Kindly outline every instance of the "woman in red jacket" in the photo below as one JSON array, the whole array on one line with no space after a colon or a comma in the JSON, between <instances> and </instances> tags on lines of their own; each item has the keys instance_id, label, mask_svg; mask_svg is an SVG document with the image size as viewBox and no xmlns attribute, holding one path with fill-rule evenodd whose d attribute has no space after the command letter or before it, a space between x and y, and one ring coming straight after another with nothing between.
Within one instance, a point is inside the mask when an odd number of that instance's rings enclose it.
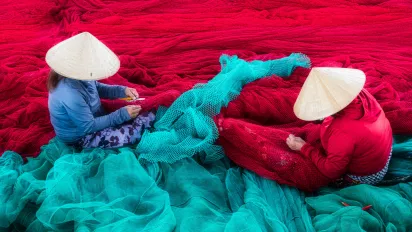
<instances>
[{"instance_id":1,"label":"woman in red jacket","mask_svg":"<svg viewBox=\"0 0 412 232\"><path fill-rule=\"evenodd\" d=\"M345 185L360 184L360 183L373 185L379 183L383 178L387 171L391 156L392 140L392 132L390 124L379 104L373 96L363 88L365 81L365 75L361 70L338 68L313 68L304 85L295 104L294 111L297 117L303 120L310 121L323 120L320 133L322 150L316 148L302 139L291 134L286 142L292 150L298 151L313 162L322 174L334 181Z\"/></svg>"}]
</instances>

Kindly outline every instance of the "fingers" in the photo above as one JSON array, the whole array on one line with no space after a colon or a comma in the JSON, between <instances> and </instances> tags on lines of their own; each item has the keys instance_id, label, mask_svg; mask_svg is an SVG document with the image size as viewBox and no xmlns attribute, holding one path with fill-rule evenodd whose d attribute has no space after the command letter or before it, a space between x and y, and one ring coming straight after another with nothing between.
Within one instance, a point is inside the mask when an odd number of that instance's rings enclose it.
<instances>
[{"instance_id":1,"label":"fingers","mask_svg":"<svg viewBox=\"0 0 412 232\"><path fill-rule=\"evenodd\" d=\"M295 139L297 140L297 141L302 143L305 142L302 138L299 137Z\"/></svg>"},{"instance_id":2,"label":"fingers","mask_svg":"<svg viewBox=\"0 0 412 232\"><path fill-rule=\"evenodd\" d=\"M139 98L139 94L137 93L136 89L130 89L131 94L132 96L130 97L133 97L135 99Z\"/></svg>"},{"instance_id":3,"label":"fingers","mask_svg":"<svg viewBox=\"0 0 412 232\"><path fill-rule=\"evenodd\" d=\"M298 147L298 143L297 143L300 138L293 135L291 133L286 140L286 143L290 149L295 151L299 149L296 148Z\"/></svg>"},{"instance_id":4,"label":"fingers","mask_svg":"<svg viewBox=\"0 0 412 232\"><path fill-rule=\"evenodd\" d=\"M137 115L141 110L141 106L132 106L132 110L131 108L132 113L136 113Z\"/></svg>"},{"instance_id":5,"label":"fingers","mask_svg":"<svg viewBox=\"0 0 412 232\"><path fill-rule=\"evenodd\" d=\"M126 96L131 97L129 98L133 98L133 100L135 100L139 98L139 95L137 91L135 90L137 89L131 88L126 88Z\"/></svg>"},{"instance_id":6,"label":"fingers","mask_svg":"<svg viewBox=\"0 0 412 232\"><path fill-rule=\"evenodd\" d=\"M135 99L139 98L139 95L137 91L135 90L137 89L132 89L132 91L133 95L137 98Z\"/></svg>"},{"instance_id":7,"label":"fingers","mask_svg":"<svg viewBox=\"0 0 412 232\"><path fill-rule=\"evenodd\" d=\"M141 109L141 106L139 105L129 105L129 107L131 107L133 109Z\"/></svg>"},{"instance_id":8,"label":"fingers","mask_svg":"<svg viewBox=\"0 0 412 232\"><path fill-rule=\"evenodd\" d=\"M139 105L128 105L127 108L131 108L129 109L134 110L141 109L141 106Z\"/></svg>"},{"instance_id":9,"label":"fingers","mask_svg":"<svg viewBox=\"0 0 412 232\"><path fill-rule=\"evenodd\" d=\"M128 107L127 105L127 110L131 118L136 118L139 114L142 108L140 107L142 106L133 105L129 105Z\"/></svg>"},{"instance_id":10,"label":"fingers","mask_svg":"<svg viewBox=\"0 0 412 232\"><path fill-rule=\"evenodd\" d=\"M302 138L294 136L293 134L290 134L287 139L288 139L292 141L304 141Z\"/></svg>"},{"instance_id":11,"label":"fingers","mask_svg":"<svg viewBox=\"0 0 412 232\"><path fill-rule=\"evenodd\" d=\"M294 142L292 138L290 137L288 137L286 141L286 143L289 147L289 148L293 149L294 145Z\"/></svg>"},{"instance_id":12,"label":"fingers","mask_svg":"<svg viewBox=\"0 0 412 232\"><path fill-rule=\"evenodd\" d=\"M286 140L287 145L290 147L293 141L293 135L290 134Z\"/></svg>"},{"instance_id":13,"label":"fingers","mask_svg":"<svg viewBox=\"0 0 412 232\"><path fill-rule=\"evenodd\" d=\"M142 109L141 106L137 106L136 109L138 115Z\"/></svg>"}]
</instances>

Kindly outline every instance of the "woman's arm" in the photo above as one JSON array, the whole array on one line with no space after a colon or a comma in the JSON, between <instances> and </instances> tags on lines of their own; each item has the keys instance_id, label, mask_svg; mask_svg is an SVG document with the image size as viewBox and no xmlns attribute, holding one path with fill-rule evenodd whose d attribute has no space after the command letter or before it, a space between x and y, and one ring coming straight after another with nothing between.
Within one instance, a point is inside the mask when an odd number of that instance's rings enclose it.
<instances>
[{"instance_id":1,"label":"woman's arm","mask_svg":"<svg viewBox=\"0 0 412 232\"><path fill-rule=\"evenodd\" d=\"M104 99L115 99L122 98L126 97L126 88L125 86L113 85L109 85L101 83L96 81L96 87L98 91L100 97Z\"/></svg>"},{"instance_id":2,"label":"woman's arm","mask_svg":"<svg viewBox=\"0 0 412 232\"><path fill-rule=\"evenodd\" d=\"M332 132L329 138L327 147L325 147L326 155L318 149L307 143L303 146L301 150L302 154L311 159L321 173L327 177L333 180L337 179L344 175L347 171L348 166L350 162L354 149L354 144L351 138L344 133L336 130Z\"/></svg>"},{"instance_id":3,"label":"woman's arm","mask_svg":"<svg viewBox=\"0 0 412 232\"><path fill-rule=\"evenodd\" d=\"M85 135L91 133L110 127L116 126L121 124L131 119L131 118L126 108L124 107L110 114L103 116L95 118L92 113L89 106L81 95L77 93L72 93L71 98L64 102L62 102L70 118L78 128L78 130L81 135Z\"/></svg>"}]
</instances>

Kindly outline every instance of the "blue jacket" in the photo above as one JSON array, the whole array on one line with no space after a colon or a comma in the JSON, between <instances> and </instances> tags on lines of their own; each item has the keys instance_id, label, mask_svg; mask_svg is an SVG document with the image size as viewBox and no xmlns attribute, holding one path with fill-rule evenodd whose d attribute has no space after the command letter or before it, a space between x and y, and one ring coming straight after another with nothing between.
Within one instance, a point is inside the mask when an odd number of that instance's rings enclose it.
<instances>
[{"instance_id":1,"label":"blue jacket","mask_svg":"<svg viewBox=\"0 0 412 232\"><path fill-rule=\"evenodd\" d=\"M119 125L131 119L127 111L124 107L110 114L106 114L101 104L100 98L110 99L114 99L126 97L125 92L126 87L106 85L95 81L83 81L65 78L59 82L57 87L49 93L48 103L51 122L58 138L64 142L69 143L74 143L78 141L86 135L110 127Z\"/></svg>"}]
</instances>

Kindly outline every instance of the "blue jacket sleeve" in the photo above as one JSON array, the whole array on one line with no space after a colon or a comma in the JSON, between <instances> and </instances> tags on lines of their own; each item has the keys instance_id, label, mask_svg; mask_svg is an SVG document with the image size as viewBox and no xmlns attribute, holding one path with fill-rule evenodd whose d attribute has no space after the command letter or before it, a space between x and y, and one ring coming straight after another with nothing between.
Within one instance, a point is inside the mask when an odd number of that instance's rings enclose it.
<instances>
[{"instance_id":1,"label":"blue jacket sleeve","mask_svg":"<svg viewBox=\"0 0 412 232\"><path fill-rule=\"evenodd\" d=\"M96 87L98 91L100 97L104 99L115 99L122 98L126 97L125 91L126 87L125 86L113 85L109 85L101 83L96 81Z\"/></svg>"},{"instance_id":2,"label":"blue jacket sleeve","mask_svg":"<svg viewBox=\"0 0 412 232\"><path fill-rule=\"evenodd\" d=\"M78 132L81 136L102 130L103 129L119 125L131 119L128 113L126 108L124 107L110 114L103 116L95 118L92 113L89 106L84 99L81 94L77 93L73 93L69 99L63 103L68 115L73 122L78 128Z\"/></svg>"}]
</instances>

